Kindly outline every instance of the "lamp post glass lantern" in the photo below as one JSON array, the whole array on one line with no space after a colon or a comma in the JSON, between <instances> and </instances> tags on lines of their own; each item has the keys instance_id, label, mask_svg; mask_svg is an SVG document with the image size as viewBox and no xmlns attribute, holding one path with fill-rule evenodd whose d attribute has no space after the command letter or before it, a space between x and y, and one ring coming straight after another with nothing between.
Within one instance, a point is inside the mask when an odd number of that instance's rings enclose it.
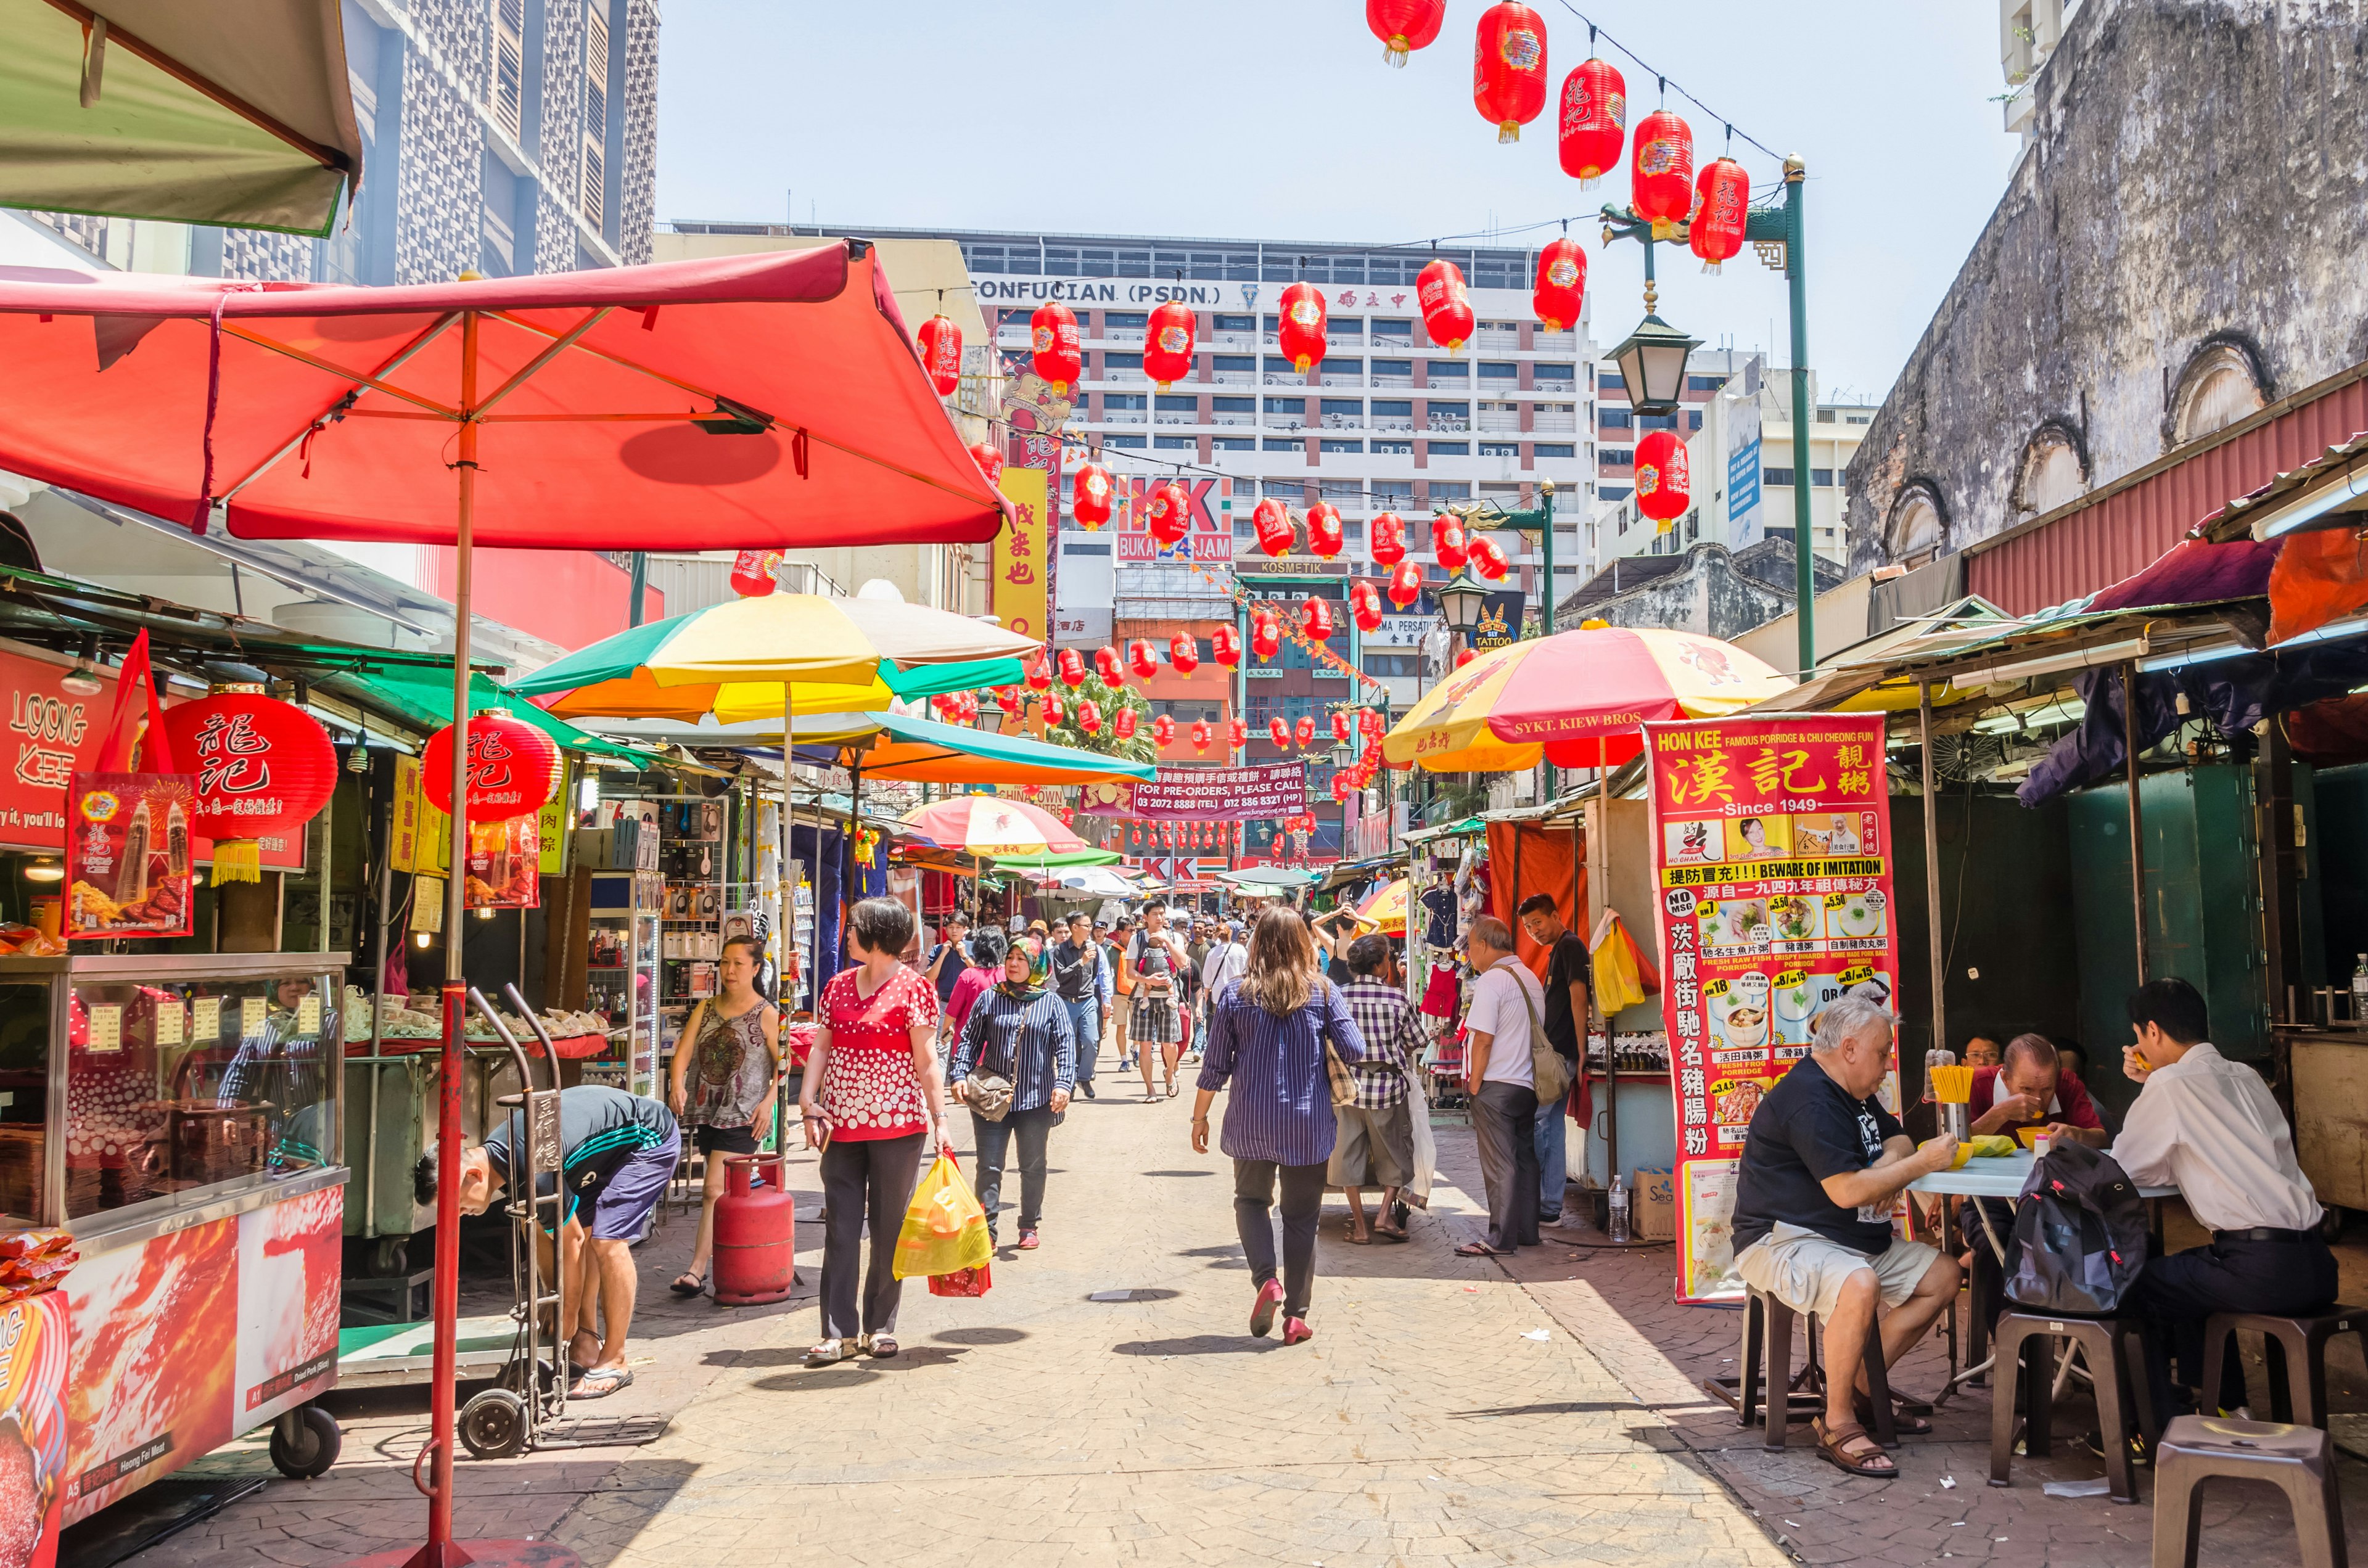
<instances>
[{"instance_id":1,"label":"lamp post glass lantern","mask_svg":"<svg viewBox=\"0 0 2368 1568\"><path fill-rule=\"evenodd\" d=\"M1691 351L1701 344L1649 312L1613 353L1630 403L1638 414L1668 414L1678 409L1685 386L1686 366Z\"/></svg>"},{"instance_id":2,"label":"lamp post glass lantern","mask_svg":"<svg viewBox=\"0 0 2368 1568\"><path fill-rule=\"evenodd\" d=\"M1488 590L1486 585L1473 576L1468 565L1459 571L1456 576L1436 591L1445 623L1451 631L1468 638L1477 627L1484 613Z\"/></svg>"}]
</instances>

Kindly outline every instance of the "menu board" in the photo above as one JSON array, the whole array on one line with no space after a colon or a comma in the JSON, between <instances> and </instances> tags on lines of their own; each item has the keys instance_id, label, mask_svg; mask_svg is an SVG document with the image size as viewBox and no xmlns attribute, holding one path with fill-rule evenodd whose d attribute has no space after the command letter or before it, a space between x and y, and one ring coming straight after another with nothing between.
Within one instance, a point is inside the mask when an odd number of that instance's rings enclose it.
<instances>
[{"instance_id":1,"label":"menu board","mask_svg":"<svg viewBox=\"0 0 2368 1568\"><path fill-rule=\"evenodd\" d=\"M1743 1286L1732 1270L1731 1219L1737 1165L1749 1119L1768 1089L1807 1053L1813 1020L1836 999L1856 994L1894 1010L1897 967L1882 716L1823 716L1646 723L1664 1019L1671 1049L1677 1130L1678 1299L1691 1302L1739 1298ZM1881 1094L1896 1113L1898 1096L1896 1067Z\"/></svg>"}]
</instances>

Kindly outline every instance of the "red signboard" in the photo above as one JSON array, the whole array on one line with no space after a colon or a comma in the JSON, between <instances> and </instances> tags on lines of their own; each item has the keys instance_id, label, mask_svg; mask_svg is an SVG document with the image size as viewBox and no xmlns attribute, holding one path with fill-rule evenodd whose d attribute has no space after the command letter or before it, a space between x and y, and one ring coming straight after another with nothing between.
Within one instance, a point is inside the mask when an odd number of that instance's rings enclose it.
<instances>
[{"instance_id":1,"label":"red signboard","mask_svg":"<svg viewBox=\"0 0 2368 1568\"><path fill-rule=\"evenodd\" d=\"M1880 715L1645 724L1652 779L1652 829L1665 1024L1670 1049L1678 1134L1676 1181L1679 1299L1690 1302L1736 1297L1743 1288L1733 1273L1730 1222L1737 1165L1750 1117L1769 1087L1806 1054L1814 1017L1842 995L1860 994L1893 1010L1898 969L1887 827L1883 720ZM1895 1113L1899 1108L1896 1070L1881 1093Z\"/></svg>"},{"instance_id":2,"label":"red signboard","mask_svg":"<svg viewBox=\"0 0 2368 1568\"><path fill-rule=\"evenodd\" d=\"M1116 561L1122 562L1169 560L1229 562L1234 559L1231 512L1233 482L1230 478L1176 480L1157 475L1121 479L1115 483ZM1189 505L1189 532L1175 545L1163 547L1150 536L1144 504L1153 489L1174 483L1185 492Z\"/></svg>"},{"instance_id":3,"label":"red signboard","mask_svg":"<svg viewBox=\"0 0 2368 1568\"><path fill-rule=\"evenodd\" d=\"M1307 809L1306 763L1297 760L1235 767L1159 767L1156 782L1122 786L1117 790L1095 792L1099 798L1082 808L1087 814L1159 821L1251 821L1303 812Z\"/></svg>"}]
</instances>

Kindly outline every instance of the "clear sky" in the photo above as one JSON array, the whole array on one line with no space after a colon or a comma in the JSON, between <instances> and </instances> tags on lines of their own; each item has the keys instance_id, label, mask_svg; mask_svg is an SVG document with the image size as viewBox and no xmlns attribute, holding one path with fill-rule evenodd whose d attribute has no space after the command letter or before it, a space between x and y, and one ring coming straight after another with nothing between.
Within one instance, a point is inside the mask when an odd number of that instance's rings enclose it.
<instances>
[{"instance_id":1,"label":"clear sky","mask_svg":"<svg viewBox=\"0 0 2368 1568\"><path fill-rule=\"evenodd\" d=\"M1599 223L1580 217L1629 196L1624 171L1584 192L1556 164L1552 104L1516 145L1499 146L1470 98L1472 40L1483 0L1452 0L1439 40L1390 71L1354 0L666 0L661 46L658 219L816 220L836 227L944 226L1307 241L1404 242L1497 230L1503 243L1536 246L1559 230L1525 226L1568 216L1589 253L1594 338L1607 349L1641 316L1641 255L1632 243L1601 247ZM1580 0L1580 10L1716 112L1668 97L1693 127L1698 161L1716 154L1725 123L1808 166L1809 354L1826 397L1881 398L1918 339L2003 188L2020 144L2001 129L1996 8L1985 0ZM1663 317L1710 344L1769 348L1788 364L1785 284L1747 251L1708 277L1691 255L1664 247L1658 264ZM1588 27L1558 0L1542 0L1554 84L1587 55ZM1632 126L1659 101L1653 73L1601 43L1628 82ZM1758 191L1777 178L1779 162L1736 139Z\"/></svg>"}]
</instances>

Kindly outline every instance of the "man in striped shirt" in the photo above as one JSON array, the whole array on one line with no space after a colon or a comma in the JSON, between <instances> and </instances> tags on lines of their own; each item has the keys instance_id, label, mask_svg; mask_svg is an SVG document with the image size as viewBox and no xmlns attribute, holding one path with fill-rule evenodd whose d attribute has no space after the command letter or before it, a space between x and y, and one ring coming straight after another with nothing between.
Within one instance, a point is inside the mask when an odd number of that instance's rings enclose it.
<instances>
[{"instance_id":1,"label":"man in striped shirt","mask_svg":"<svg viewBox=\"0 0 2368 1568\"><path fill-rule=\"evenodd\" d=\"M1341 995L1368 1048L1363 1060L1349 1068L1357 1085L1355 1104L1336 1108L1338 1129L1327 1178L1342 1188L1351 1213L1347 1240L1367 1245L1373 1233L1398 1243L1406 1240L1406 1231L1393 1220L1400 1190L1412 1182L1416 1171L1407 1080L1425 1046L1419 1023L1405 994L1391 939L1377 933L1358 937L1348 945L1346 960L1351 976ZM1383 1186L1380 1211L1369 1230L1360 1192L1369 1182Z\"/></svg>"}]
</instances>

